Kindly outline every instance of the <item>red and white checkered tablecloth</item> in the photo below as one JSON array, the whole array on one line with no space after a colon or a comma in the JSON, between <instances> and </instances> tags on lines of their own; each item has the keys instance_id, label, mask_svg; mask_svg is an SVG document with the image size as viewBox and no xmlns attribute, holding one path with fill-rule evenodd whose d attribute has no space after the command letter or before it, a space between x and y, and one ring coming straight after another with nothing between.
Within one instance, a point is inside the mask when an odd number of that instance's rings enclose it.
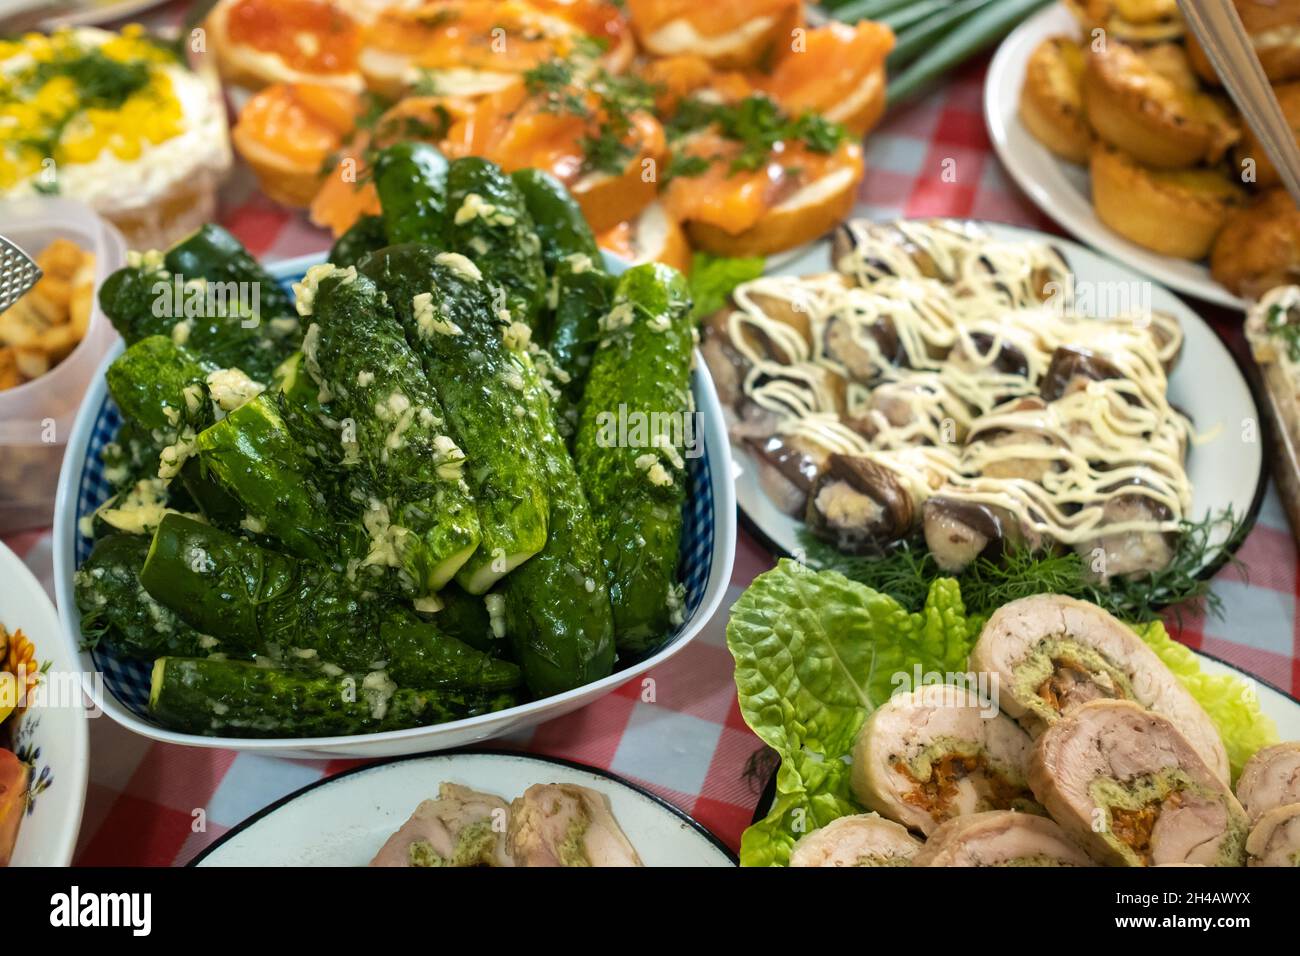
<instances>
[{"instance_id":1,"label":"red and white checkered tablecloth","mask_svg":"<svg viewBox=\"0 0 1300 956\"><path fill-rule=\"evenodd\" d=\"M613 771L671 800L736 848L765 782L752 761L761 746L740 718L724 634L727 612L724 608L692 645L651 674L657 684L654 703L642 702L640 679L578 712L498 742L502 746L569 758ZM352 765L352 761L302 761L152 743L99 718L92 725L90 785L76 862L89 865L183 864L224 831L285 793ZM868 173L861 195L861 212L876 217L943 215L990 219L1043 228L1053 228L1007 180L987 140L980 104L984 65L966 69L929 97L895 114L868 139ZM1240 555L1250 579L1229 568L1214 583L1226 609L1222 620L1185 619L1180 636L1185 642L1237 665L1293 695L1300 691L1300 627L1297 623L1297 553L1273 489ZM230 190L222 221L260 258L272 260L327 248L329 238L237 181ZM727 607L773 560L742 531ZM47 581L50 573L48 533L14 535L7 540ZM1240 337L1231 318L1220 312L1215 324L1240 349ZM939 176L944 160L955 160L956 182ZM198 808L205 810L206 831L193 830Z\"/></svg>"}]
</instances>

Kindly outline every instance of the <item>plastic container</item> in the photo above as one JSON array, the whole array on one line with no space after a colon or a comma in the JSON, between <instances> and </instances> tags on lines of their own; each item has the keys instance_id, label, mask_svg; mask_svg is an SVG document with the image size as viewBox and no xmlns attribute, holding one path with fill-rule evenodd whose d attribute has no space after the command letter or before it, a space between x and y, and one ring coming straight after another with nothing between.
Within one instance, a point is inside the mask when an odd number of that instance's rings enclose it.
<instances>
[{"instance_id":1,"label":"plastic container","mask_svg":"<svg viewBox=\"0 0 1300 956\"><path fill-rule=\"evenodd\" d=\"M100 309L97 296L100 285L109 274L125 265L126 243L119 232L82 202L58 197L35 197L0 202L0 232L34 258L55 239L66 238L95 255L95 297L86 336L62 362L40 377L15 388L0 390L0 533L51 525L59 469L76 412L103 356L117 336Z\"/></svg>"}]
</instances>

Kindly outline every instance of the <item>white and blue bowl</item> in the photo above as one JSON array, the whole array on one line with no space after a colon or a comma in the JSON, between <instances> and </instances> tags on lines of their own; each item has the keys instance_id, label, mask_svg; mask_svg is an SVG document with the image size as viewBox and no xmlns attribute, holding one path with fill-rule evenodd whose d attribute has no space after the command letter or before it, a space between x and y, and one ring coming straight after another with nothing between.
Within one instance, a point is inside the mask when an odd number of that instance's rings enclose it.
<instances>
[{"instance_id":1,"label":"white and blue bowl","mask_svg":"<svg viewBox=\"0 0 1300 956\"><path fill-rule=\"evenodd\" d=\"M80 519L93 513L109 496L112 488L104 478L100 452L113 438L122 419L105 385L104 371L123 349L120 340L107 356L85 398L74 425L60 476L55 512L54 566L61 627L68 649L87 674L87 692L98 698L92 679L98 673L103 679L102 709L114 721L142 735L165 742L293 756L334 755L364 757L394 756L460 747L523 729L576 710L680 652L716 612L731 578L736 542L736 515L729 446L722 411L706 365L697 355L691 385L699 417L703 454L688 461L688 480L679 575L685 587L685 621L658 652L587 686L494 713L420 728L336 737L258 739L191 735L166 729L152 721L147 710L151 663L118 658L104 648L84 648L73 588L73 573L89 554L93 542L79 530ZM270 271L286 288L322 257L311 256L282 263Z\"/></svg>"}]
</instances>

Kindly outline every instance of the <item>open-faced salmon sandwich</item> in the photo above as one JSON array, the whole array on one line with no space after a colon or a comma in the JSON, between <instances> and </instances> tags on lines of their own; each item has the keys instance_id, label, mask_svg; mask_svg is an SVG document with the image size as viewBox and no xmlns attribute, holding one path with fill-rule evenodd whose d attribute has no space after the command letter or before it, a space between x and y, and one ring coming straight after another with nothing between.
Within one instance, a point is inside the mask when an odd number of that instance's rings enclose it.
<instances>
[{"instance_id":1,"label":"open-faced salmon sandwich","mask_svg":"<svg viewBox=\"0 0 1300 956\"><path fill-rule=\"evenodd\" d=\"M597 235L597 241L600 248L634 265L649 262L659 262L689 273L692 263L692 250L684 230L668 213L661 202L654 201L637 216Z\"/></svg>"},{"instance_id":2,"label":"open-faced salmon sandwich","mask_svg":"<svg viewBox=\"0 0 1300 956\"><path fill-rule=\"evenodd\" d=\"M344 5L333 0L219 0L206 19L209 42L224 82L256 90L273 83L312 83L360 93L364 85L358 66L363 27Z\"/></svg>"},{"instance_id":3,"label":"open-faced salmon sandwich","mask_svg":"<svg viewBox=\"0 0 1300 956\"><path fill-rule=\"evenodd\" d=\"M473 96L504 90L528 71L557 58L564 58L595 41L600 50L593 63L616 73L626 68L634 52L634 41L625 21L610 4L523 2L519 0L485 3L479 0L440 0L411 9L400 7L382 12L366 31L357 62L369 88L392 99L411 89L428 95ZM587 33L594 18L603 32L595 36ZM599 18L591 7L609 8L609 15Z\"/></svg>"},{"instance_id":4,"label":"open-faced salmon sandwich","mask_svg":"<svg viewBox=\"0 0 1300 956\"><path fill-rule=\"evenodd\" d=\"M801 0L714 0L705 4L691 0L628 0L627 4L637 36L645 50L658 57L692 54L704 57L716 66L732 68L753 67L792 41L794 30L802 25Z\"/></svg>"}]
</instances>

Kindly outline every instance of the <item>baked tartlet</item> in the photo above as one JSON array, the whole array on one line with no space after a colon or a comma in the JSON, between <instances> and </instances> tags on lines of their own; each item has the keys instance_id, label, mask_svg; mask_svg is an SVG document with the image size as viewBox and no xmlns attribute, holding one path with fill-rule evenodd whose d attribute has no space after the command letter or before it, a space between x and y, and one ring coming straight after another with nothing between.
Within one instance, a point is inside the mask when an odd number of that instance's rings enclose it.
<instances>
[{"instance_id":1,"label":"baked tartlet","mask_svg":"<svg viewBox=\"0 0 1300 956\"><path fill-rule=\"evenodd\" d=\"M224 109L216 83L189 70L173 52L151 41L140 27L128 27L119 34L89 28L63 29L50 35L30 34L14 41L0 41L0 198L57 193L84 201L115 224L134 248L164 248L215 216L215 191L232 163Z\"/></svg>"},{"instance_id":2,"label":"baked tartlet","mask_svg":"<svg viewBox=\"0 0 1300 956\"><path fill-rule=\"evenodd\" d=\"M1183 168L1218 160L1238 140L1240 133L1225 104L1213 96L1200 91L1184 50L1175 44L1163 44L1141 50L1112 40L1088 52L1082 83L1084 105L1088 121L1099 137L1114 147L1126 151L1146 165L1167 168Z\"/></svg>"},{"instance_id":3,"label":"baked tartlet","mask_svg":"<svg viewBox=\"0 0 1300 956\"><path fill-rule=\"evenodd\" d=\"M1158 42L1178 39L1184 35L1185 25L1177 6L1177 0L1064 0L1064 4L1075 17L1087 33L1101 29L1110 38L1131 42Z\"/></svg>"},{"instance_id":4,"label":"baked tartlet","mask_svg":"<svg viewBox=\"0 0 1300 956\"><path fill-rule=\"evenodd\" d=\"M1081 83L1085 64L1085 53L1077 42L1067 37L1055 36L1046 39L1033 51L1026 65L1025 80L1021 90L1018 114L1022 124L1048 149L1063 159L1082 164L1087 162L1094 137L1084 114Z\"/></svg>"},{"instance_id":5,"label":"baked tartlet","mask_svg":"<svg viewBox=\"0 0 1300 956\"><path fill-rule=\"evenodd\" d=\"M1090 165L1093 204L1098 217L1114 231L1140 246L1165 255L1194 260L1204 258L1229 215L1243 200L1242 190L1225 174L1215 169L1197 168L1173 170L1145 167L1121 151L1099 144L1092 150Z\"/></svg>"},{"instance_id":6,"label":"baked tartlet","mask_svg":"<svg viewBox=\"0 0 1300 956\"><path fill-rule=\"evenodd\" d=\"M1232 212L1214 243L1210 259L1212 276L1236 294L1248 298L1259 298L1266 290L1280 285L1300 283L1300 212L1285 190L1279 187L1266 193L1251 205Z\"/></svg>"},{"instance_id":7,"label":"baked tartlet","mask_svg":"<svg viewBox=\"0 0 1300 956\"><path fill-rule=\"evenodd\" d=\"M1281 182L1277 169L1248 125L1244 125L1242 139L1234 153L1238 169L1243 169L1246 160L1250 159L1255 161L1255 182L1262 187L1273 187ZM1300 81L1274 86L1274 92L1295 137L1300 143Z\"/></svg>"},{"instance_id":8,"label":"baked tartlet","mask_svg":"<svg viewBox=\"0 0 1300 956\"><path fill-rule=\"evenodd\" d=\"M1300 0L1235 0L1234 4L1269 80L1276 83L1300 79ZM1207 82L1218 84L1219 78L1204 51L1194 37L1188 34L1188 51L1196 70Z\"/></svg>"}]
</instances>

